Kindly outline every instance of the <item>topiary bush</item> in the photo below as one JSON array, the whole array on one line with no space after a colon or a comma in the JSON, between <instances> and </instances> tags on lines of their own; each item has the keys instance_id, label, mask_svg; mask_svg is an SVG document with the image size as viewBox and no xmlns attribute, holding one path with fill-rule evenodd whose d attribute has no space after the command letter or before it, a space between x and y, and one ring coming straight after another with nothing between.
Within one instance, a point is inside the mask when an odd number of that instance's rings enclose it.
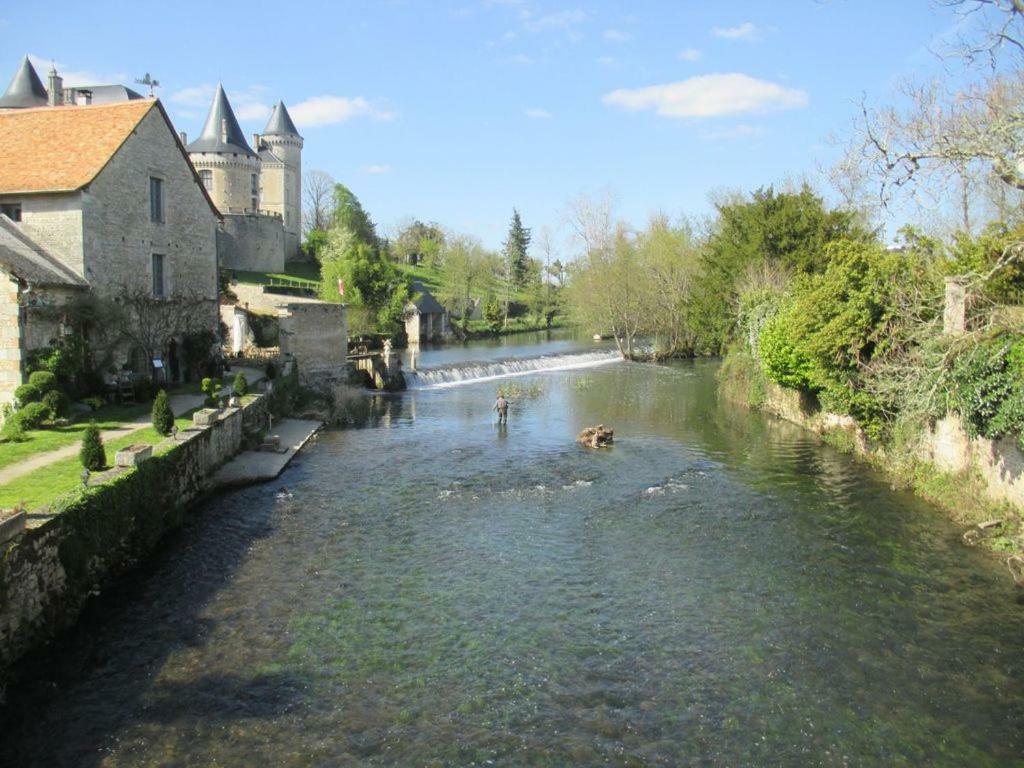
<instances>
[{"instance_id":1,"label":"topiary bush","mask_svg":"<svg viewBox=\"0 0 1024 768\"><path fill-rule=\"evenodd\" d=\"M39 401L43 395L36 386L30 383L26 383L16 388L14 394L18 407L23 407L28 404Z\"/></svg>"},{"instance_id":2,"label":"topiary bush","mask_svg":"<svg viewBox=\"0 0 1024 768\"><path fill-rule=\"evenodd\" d=\"M32 402L23 407L14 416L24 430L36 429L42 425L50 416L50 410L47 405L41 402Z\"/></svg>"},{"instance_id":3,"label":"topiary bush","mask_svg":"<svg viewBox=\"0 0 1024 768\"><path fill-rule=\"evenodd\" d=\"M241 396L247 394L248 382L243 372L239 371L233 381L232 387L235 394Z\"/></svg>"},{"instance_id":4,"label":"topiary bush","mask_svg":"<svg viewBox=\"0 0 1024 768\"><path fill-rule=\"evenodd\" d=\"M18 442L23 442L28 439L19 419L12 413L4 422L2 429L0 429L0 441L11 443Z\"/></svg>"},{"instance_id":5,"label":"topiary bush","mask_svg":"<svg viewBox=\"0 0 1024 768\"><path fill-rule=\"evenodd\" d=\"M99 471L104 469L107 463L105 450L98 427L94 424L90 424L86 429L83 435L80 451L80 460L84 468L90 471Z\"/></svg>"},{"instance_id":6,"label":"topiary bush","mask_svg":"<svg viewBox=\"0 0 1024 768\"><path fill-rule=\"evenodd\" d=\"M49 371L40 370L32 372L29 376L28 383L36 388L41 394L45 394L58 388L58 383L56 375Z\"/></svg>"},{"instance_id":7,"label":"topiary bush","mask_svg":"<svg viewBox=\"0 0 1024 768\"><path fill-rule=\"evenodd\" d=\"M174 425L174 415L169 402L169 399L165 390L161 389L157 394L153 404L151 414L153 427L160 434L166 436L170 434Z\"/></svg>"},{"instance_id":8,"label":"topiary bush","mask_svg":"<svg viewBox=\"0 0 1024 768\"><path fill-rule=\"evenodd\" d=\"M206 396L206 405L209 407L217 407L219 404L219 396L223 386L219 379L211 378L207 377L202 379L201 384L201 390Z\"/></svg>"}]
</instances>

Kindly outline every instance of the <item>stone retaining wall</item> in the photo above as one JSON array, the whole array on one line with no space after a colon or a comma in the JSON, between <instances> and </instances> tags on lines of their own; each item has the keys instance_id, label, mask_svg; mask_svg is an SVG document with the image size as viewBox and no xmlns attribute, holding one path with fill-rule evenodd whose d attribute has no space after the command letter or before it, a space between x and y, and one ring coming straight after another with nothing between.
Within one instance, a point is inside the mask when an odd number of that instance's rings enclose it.
<instances>
[{"instance_id":1,"label":"stone retaining wall","mask_svg":"<svg viewBox=\"0 0 1024 768\"><path fill-rule=\"evenodd\" d=\"M76 621L90 593L126 571L151 552L163 535L183 522L187 506L210 488L213 473L241 450L244 428L266 417L267 397L261 396L242 409L227 409L212 425L178 433L178 443L172 449L85 491L72 493L58 500L46 513L33 513L26 533L0 547L0 685L13 665L23 654Z\"/></svg>"}]
</instances>

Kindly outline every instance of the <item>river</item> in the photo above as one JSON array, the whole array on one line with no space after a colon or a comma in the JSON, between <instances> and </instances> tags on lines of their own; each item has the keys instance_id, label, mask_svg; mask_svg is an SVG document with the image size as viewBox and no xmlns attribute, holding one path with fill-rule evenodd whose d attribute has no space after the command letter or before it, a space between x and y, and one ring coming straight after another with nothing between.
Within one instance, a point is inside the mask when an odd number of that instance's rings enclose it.
<instances>
[{"instance_id":1,"label":"river","mask_svg":"<svg viewBox=\"0 0 1024 768\"><path fill-rule=\"evenodd\" d=\"M14 717L2 739L9 764L43 766L1024 766L1024 611L1000 562L959 544L959 531L934 508L792 425L717 400L713 360L656 365L588 360L586 366L458 385L425 385L397 396L374 396L364 427L323 433L277 482L211 498L146 568L95 601L81 625L48 653L33 684L11 694ZM496 361L508 348L471 347L429 353L430 366ZM578 429L598 422L615 428L615 447L594 453L573 444ZM512 346L518 357L584 353L587 341ZM500 428L489 410L499 385L511 391L510 424Z\"/></svg>"}]
</instances>

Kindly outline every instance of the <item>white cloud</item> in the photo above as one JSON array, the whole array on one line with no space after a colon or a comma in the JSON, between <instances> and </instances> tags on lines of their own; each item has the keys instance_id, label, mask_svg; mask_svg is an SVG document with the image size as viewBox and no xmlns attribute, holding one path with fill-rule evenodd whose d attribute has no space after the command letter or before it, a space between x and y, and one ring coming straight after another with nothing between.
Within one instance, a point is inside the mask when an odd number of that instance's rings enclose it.
<instances>
[{"instance_id":1,"label":"white cloud","mask_svg":"<svg viewBox=\"0 0 1024 768\"><path fill-rule=\"evenodd\" d=\"M631 35L616 29L608 29L603 32L603 37L607 40L614 42L624 42L631 39Z\"/></svg>"},{"instance_id":2,"label":"white cloud","mask_svg":"<svg viewBox=\"0 0 1024 768\"><path fill-rule=\"evenodd\" d=\"M587 18L586 12L579 8L550 13L535 18L529 11L523 11L522 16L525 27L531 31L541 31L549 29L560 29L564 30L584 22Z\"/></svg>"},{"instance_id":3,"label":"white cloud","mask_svg":"<svg viewBox=\"0 0 1024 768\"><path fill-rule=\"evenodd\" d=\"M394 119L395 115L372 104L363 97L348 97L324 95L309 98L288 108L291 115L298 126L307 128L342 123L355 118L368 117L375 120L386 121Z\"/></svg>"},{"instance_id":4,"label":"white cloud","mask_svg":"<svg viewBox=\"0 0 1024 768\"><path fill-rule=\"evenodd\" d=\"M368 174L377 175L391 173L392 167L387 164L381 164L379 165L369 165L363 167L363 171Z\"/></svg>"},{"instance_id":5,"label":"white cloud","mask_svg":"<svg viewBox=\"0 0 1024 768\"><path fill-rule=\"evenodd\" d=\"M681 51L678 56L680 60L692 62L698 61L701 57L703 53L698 49L692 48L688 48Z\"/></svg>"},{"instance_id":6,"label":"white cloud","mask_svg":"<svg viewBox=\"0 0 1024 768\"><path fill-rule=\"evenodd\" d=\"M263 101L268 88L261 85L252 85L244 89L225 89L233 110L240 121L265 121L271 113L271 107ZM172 102L187 107L208 110L217 87L212 84L203 84L180 89L172 93L168 99Z\"/></svg>"},{"instance_id":7,"label":"white cloud","mask_svg":"<svg viewBox=\"0 0 1024 768\"><path fill-rule=\"evenodd\" d=\"M653 110L660 116L676 118L701 118L763 112L804 107L808 104L807 92L737 73L696 76L682 81L633 89L619 89L605 95L602 101L607 105L634 111Z\"/></svg>"},{"instance_id":8,"label":"white cloud","mask_svg":"<svg viewBox=\"0 0 1024 768\"><path fill-rule=\"evenodd\" d=\"M716 37L727 39L753 41L759 39L762 35L762 30L753 23L748 21L733 27L716 27L712 30Z\"/></svg>"},{"instance_id":9,"label":"white cloud","mask_svg":"<svg viewBox=\"0 0 1024 768\"><path fill-rule=\"evenodd\" d=\"M524 110L524 114L528 117L535 119L547 119L552 116L550 112L542 108L528 108Z\"/></svg>"},{"instance_id":10,"label":"white cloud","mask_svg":"<svg viewBox=\"0 0 1024 768\"><path fill-rule=\"evenodd\" d=\"M714 130L701 131L700 135L702 138L710 140L735 140L753 138L759 137L765 133L764 128L760 126L745 124L739 124L731 127Z\"/></svg>"}]
</instances>

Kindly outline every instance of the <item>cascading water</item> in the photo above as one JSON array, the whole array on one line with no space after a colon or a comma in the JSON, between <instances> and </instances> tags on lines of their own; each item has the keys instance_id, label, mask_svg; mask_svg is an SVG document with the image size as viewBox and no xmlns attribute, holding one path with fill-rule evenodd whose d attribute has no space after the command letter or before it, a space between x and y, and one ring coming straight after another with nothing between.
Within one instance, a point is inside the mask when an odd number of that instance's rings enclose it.
<instances>
[{"instance_id":1,"label":"cascading water","mask_svg":"<svg viewBox=\"0 0 1024 768\"><path fill-rule=\"evenodd\" d=\"M541 372L590 367L612 363L622 358L617 352L604 350L598 352L518 358L487 362L468 362L453 366L404 372L409 387L418 389L450 386Z\"/></svg>"}]
</instances>

